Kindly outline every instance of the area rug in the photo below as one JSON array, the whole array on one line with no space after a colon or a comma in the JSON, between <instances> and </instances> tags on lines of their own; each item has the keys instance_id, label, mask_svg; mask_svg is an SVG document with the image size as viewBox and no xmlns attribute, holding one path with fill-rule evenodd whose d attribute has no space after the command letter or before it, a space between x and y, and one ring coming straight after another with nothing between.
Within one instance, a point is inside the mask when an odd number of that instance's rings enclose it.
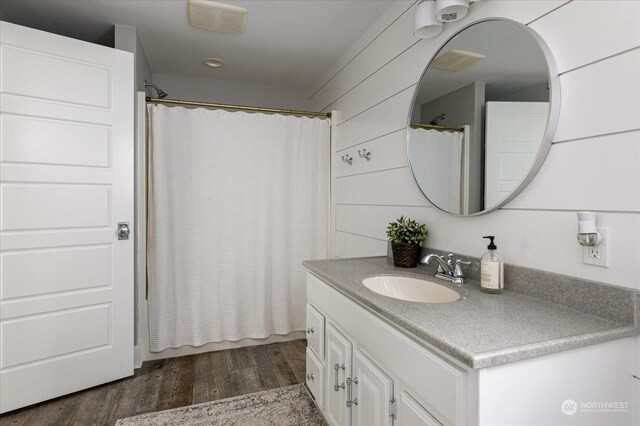
<instances>
[{"instance_id":1,"label":"area rug","mask_svg":"<svg viewBox=\"0 0 640 426\"><path fill-rule=\"evenodd\" d=\"M266 425L291 426L297 425L322 426L326 424L321 414L315 405L303 384L299 384L265 391L174 409L135 416L118 420L115 426L166 425L185 425L190 426L213 425L229 425L258 426Z\"/></svg>"}]
</instances>

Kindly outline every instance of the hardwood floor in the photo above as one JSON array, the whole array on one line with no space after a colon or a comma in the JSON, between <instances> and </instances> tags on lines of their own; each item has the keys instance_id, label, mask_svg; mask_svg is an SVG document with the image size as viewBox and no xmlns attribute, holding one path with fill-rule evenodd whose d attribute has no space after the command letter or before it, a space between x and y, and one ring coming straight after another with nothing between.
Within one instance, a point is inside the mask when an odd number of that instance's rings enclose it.
<instances>
[{"instance_id":1,"label":"hardwood floor","mask_svg":"<svg viewBox=\"0 0 640 426\"><path fill-rule=\"evenodd\" d=\"M0 426L11 425L72 425L76 426L95 425L114 425L117 419L144 413L180 407L304 382L305 372L305 339L286 342L221 351L156 361L147 362L130 377L18 410L0 416Z\"/></svg>"}]
</instances>

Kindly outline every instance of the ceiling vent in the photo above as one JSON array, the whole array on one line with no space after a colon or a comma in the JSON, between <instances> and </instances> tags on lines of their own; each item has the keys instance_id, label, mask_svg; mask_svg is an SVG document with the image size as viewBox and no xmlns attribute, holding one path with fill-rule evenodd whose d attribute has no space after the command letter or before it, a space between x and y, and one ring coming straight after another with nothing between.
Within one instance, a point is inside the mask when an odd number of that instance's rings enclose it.
<instances>
[{"instance_id":1,"label":"ceiling vent","mask_svg":"<svg viewBox=\"0 0 640 426\"><path fill-rule=\"evenodd\" d=\"M470 52L459 50L451 50L441 55L434 60L431 65L434 68L441 70L452 71L460 71L468 68L477 62L485 58L485 56L477 53Z\"/></svg>"},{"instance_id":2,"label":"ceiling vent","mask_svg":"<svg viewBox=\"0 0 640 426\"><path fill-rule=\"evenodd\" d=\"M239 33L243 32L247 18L247 10L243 8L224 4L206 0L188 0L188 11L189 21L192 26L209 30L214 31L230 33Z\"/></svg>"}]
</instances>

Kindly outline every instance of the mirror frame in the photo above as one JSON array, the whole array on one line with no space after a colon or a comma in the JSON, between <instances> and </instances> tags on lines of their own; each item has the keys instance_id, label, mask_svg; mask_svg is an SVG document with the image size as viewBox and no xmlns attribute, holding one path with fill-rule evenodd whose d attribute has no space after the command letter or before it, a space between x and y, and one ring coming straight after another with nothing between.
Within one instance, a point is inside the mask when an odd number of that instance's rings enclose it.
<instances>
[{"instance_id":1,"label":"mirror frame","mask_svg":"<svg viewBox=\"0 0 640 426\"><path fill-rule=\"evenodd\" d=\"M439 46L426 65L416 86L409 109L406 128L406 145L407 155L412 176L418 188L428 202L434 207L445 214L456 217L474 217L490 213L503 207L517 197L531 182L542 166L551 148L558 124L560 109L560 83L556 63L550 49L540 35L526 25L511 19L496 17L482 19L469 23L457 31ZM549 86L549 112L546 127L536 156L521 182L512 193L496 204L478 212L466 214L449 212L434 204L420 186L415 175L411 159L410 144L410 125L415 102L422 82L430 65L450 41L468 28L482 23L493 21L500 21L513 23L529 34L537 43L547 63L547 70Z\"/></svg>"}]
</instances>

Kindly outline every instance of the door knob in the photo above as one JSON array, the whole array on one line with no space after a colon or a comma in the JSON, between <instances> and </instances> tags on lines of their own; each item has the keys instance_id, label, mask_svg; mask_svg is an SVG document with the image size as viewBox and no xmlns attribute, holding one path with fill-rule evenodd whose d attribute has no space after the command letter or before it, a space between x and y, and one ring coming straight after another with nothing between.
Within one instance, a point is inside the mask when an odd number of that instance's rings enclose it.
<instances>
[{"instance_id":1,"label":"door knob","mask_svg":"<svg viewBox=\"0 0 640 426\"><path fill-rule=\"evenodd\" d=\"M128 222L118 222L117 227L117 234L118 240L128 240L129 238L130 233L130 229L128 225Z\"/></svg>"}]
</instances>

